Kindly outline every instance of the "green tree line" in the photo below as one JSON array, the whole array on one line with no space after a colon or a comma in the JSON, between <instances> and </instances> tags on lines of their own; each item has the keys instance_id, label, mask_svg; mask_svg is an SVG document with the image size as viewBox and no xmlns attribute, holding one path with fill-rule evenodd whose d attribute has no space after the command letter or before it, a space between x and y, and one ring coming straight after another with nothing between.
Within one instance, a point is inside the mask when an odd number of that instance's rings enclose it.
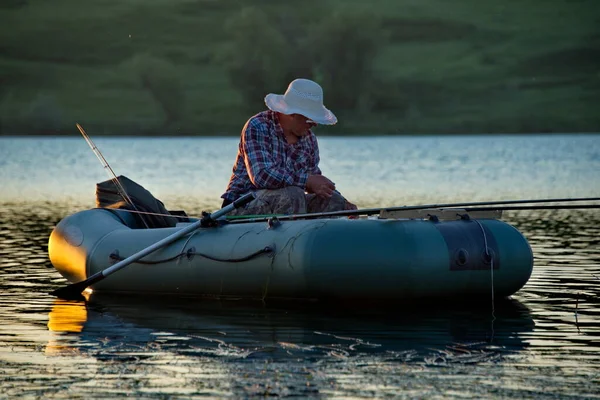
<instances>
[{"instance_id":1,"label":"green tree line","mask_svg":"<svg viewBox=\"0 0 600 400\"><path fill-rule=\"evenodd\" d=\"M493 4L471 0L418 2L393 0L371 2L306 0L302 2L212 0L100 1L80 4L72 0L9 0L0 5L0 32L3 38L0 56L0 134L78 134L74 126L77 121L95 134L134 135L236 135L248 117L265 108L263 100L267 92L283 93L290 81L298 77L312 78L324 87L326 105L338 115L340 124L319 130L324 134L409 134L561 132L600 132L600 31L593 1L525 1Z\"/></svg>"}]
</instances>

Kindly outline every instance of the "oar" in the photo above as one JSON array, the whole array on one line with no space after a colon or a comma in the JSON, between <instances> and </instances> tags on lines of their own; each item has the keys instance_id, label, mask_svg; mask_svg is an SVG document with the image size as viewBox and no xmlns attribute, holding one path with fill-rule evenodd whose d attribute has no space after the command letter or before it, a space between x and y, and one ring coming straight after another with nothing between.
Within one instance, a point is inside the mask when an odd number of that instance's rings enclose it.
<instances>
[{"instance_id":1,"label":"oar","mask_svg":"<svg viewBox=\"0 0 600 400\"><path fill-rule=\"evenodd\" d=\"M243 206L254 199L254 193L248 193L225 207L211 214L207 214L201 219L149 246L113 265L91 276L84 281L78 282L56 290L49 294L68 300L83 298L81 294L86 288L102 280L108 276L124 268L132 263L157 250L176 241L180 238L230 212L236 208Z\"/></svg>"},{"instance_id":2,"label":"oar","mask_svg":"<svg viewBox=\"0 0 600 400\"><path fill-rule=\"evenodd\" d=\"M404 206L381 208L373 208L352 210L348 210L325 212L276 216L278 220L286 220L309 219L333 217L368 215L374 215L379 214L383 211L393 211L418 210L444 208L458 208L476 206L487 206L507 204L549 203L554 202L600 201L600 197L592 198L566 198L544 199L520 200L492 201L461 203L432 204L426 205ZM231 223L238 223L266 221L269 217L259 216L261 217L251 216L247 216L248 219L241 218L238 220L228 221Z\"/></svg>"}]
</instances>

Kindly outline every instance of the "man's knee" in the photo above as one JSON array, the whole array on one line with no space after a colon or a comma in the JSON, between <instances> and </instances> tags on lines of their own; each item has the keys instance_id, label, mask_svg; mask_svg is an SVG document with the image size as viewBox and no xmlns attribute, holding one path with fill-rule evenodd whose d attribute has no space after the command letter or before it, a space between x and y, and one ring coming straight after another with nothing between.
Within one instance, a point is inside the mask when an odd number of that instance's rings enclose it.
<instances>
[{"instance_id":1,"label":"man's knee","mask_svg":"<svg viewBox=\"0 0 600 400\"><path fill-rule=\"evenodd\" d=\"M271 190L265 189L259 190L255 192L256 198L245 207L234 212L234 215L263 214L293 214L306 212L306 202L304 190L302 188L294 186L289 186L284 188Z\"/></svg>"},{"instance_id":2,"label":"man's knee","mask_svg":"<svg viewBox=\"0 0 600 400\"><path fill-rule=\"evenodd\" d=\"M297 186L288 186L284 188L278 190L282 191L280 195L291 200L304 200L305 196L305 190Z\"/></svg>"},{"instance_id":3,"label":"man's knee","mask_svg":"<svg viewBox=\"0 0 600 400\"><path fill-rule=\"evenodd\" d=\"M266 190L260 197L271 206L271 213L278 214L287 214L302 213L306 212L306 203L304 190L302 188L294 186L289 186L281 189L271 190Z\"/></svg>"}]
</instances>

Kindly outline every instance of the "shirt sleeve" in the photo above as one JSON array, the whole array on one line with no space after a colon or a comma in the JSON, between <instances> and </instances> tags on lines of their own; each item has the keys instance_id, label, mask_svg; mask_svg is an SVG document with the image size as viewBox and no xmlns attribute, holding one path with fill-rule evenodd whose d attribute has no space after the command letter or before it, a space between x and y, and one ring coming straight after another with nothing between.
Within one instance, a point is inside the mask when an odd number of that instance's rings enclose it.
<instances>
[{"instance_id":1,"label":"shirt sleeve","mask_svg":"<svg viewBox=\"0 0 600 400\"><path fill-rule=\"evenodd\" d=\"M291 173L286 170L285 165L278 164L273 153L273 139L269 130L265 123L252 121L249 121L244 131L243 137L242 148L245 154L244 159L247 172L252 183L256 188L263 189L275 189L287 186L298 186L304 188L308 177L307 172L301 172Z\"/></svg>"}]
</instances>

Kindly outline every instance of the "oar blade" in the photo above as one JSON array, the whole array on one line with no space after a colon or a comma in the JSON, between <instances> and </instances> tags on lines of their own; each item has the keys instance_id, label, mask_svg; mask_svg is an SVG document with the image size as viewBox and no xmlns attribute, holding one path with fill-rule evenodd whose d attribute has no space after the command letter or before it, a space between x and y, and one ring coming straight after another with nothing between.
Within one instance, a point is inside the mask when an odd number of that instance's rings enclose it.
<instances>
[{"instance_id":1,"label":"oar blade","mask_svg":"<svg viewBox=\"0 0 600 400\"><path fill-rule=\"evenodd\" d=\"M101 280L105 277L102 271L97 273L82 281L71 284L64 287L56 290L50 293L50 294L65 300L83 300L84 298L81 293L88 287Z\"/></svg>"},{"instance_id":2,"label":"oar blade","mask_svg":"<svg viewBox=\"0 0 600 400\"><path fill-rule=\"evenodd\" d=\"M82 294L82 293L89 285L88 280L78 282L58 289L51 292L50 294L59 298L66 300L86 300Z\"/></svg>"}]
</instances>

